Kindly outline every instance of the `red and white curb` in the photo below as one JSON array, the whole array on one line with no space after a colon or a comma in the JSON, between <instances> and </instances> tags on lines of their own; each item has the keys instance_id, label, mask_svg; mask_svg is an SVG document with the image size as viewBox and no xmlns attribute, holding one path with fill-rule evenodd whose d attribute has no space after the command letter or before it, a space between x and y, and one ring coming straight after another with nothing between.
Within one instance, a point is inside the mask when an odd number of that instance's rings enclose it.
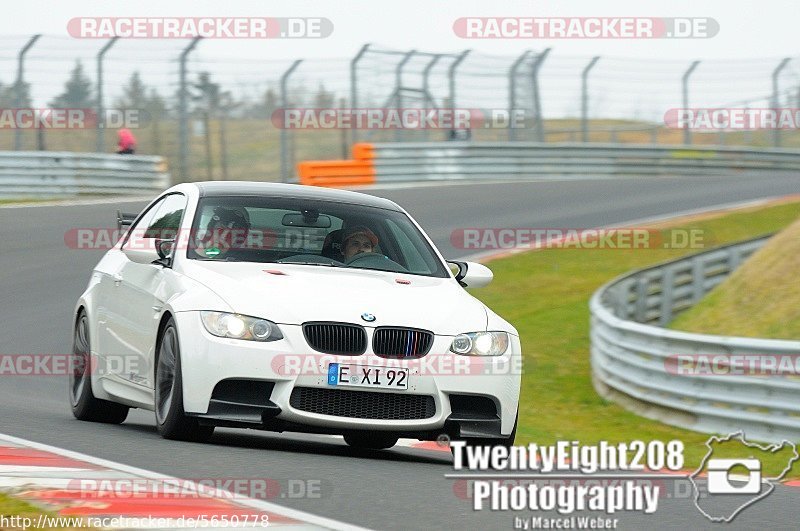
<instances>
[{"instance_id":1,"label":"red and white curb","mask_svg":"<svg viewBox=\"0 0 800 531\"><path fill-rule=\"evenodd\" d=\"M173 529L188 528L219 529L277 527L289 529L333 529L347 531L363 531L361 527L285 507L266 501L207 487L195 482L172 477L79 453L6 435L0 434L0 491L62 517L72 517L95 521L100 518L119 523L110 529ZM103 485L110 485L119 481L146 482L157 487L145 495L120 496L111 491L103 491ZM169 495L177 491L185 493L192 490L195 495ZM100 490L86 491L85 485L95 485Z\"/></svg>"}]
</instances>

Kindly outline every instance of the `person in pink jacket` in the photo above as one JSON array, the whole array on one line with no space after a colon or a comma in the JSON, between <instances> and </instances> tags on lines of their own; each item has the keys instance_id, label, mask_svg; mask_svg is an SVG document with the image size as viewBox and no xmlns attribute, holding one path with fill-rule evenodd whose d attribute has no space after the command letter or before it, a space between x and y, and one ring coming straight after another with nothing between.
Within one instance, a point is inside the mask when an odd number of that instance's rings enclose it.
<instances>
[{"instance_id":1,"label":"person in pink jacket","mask_svg":"<svg viewBox=\"0 0 800 531\"><path fill-rule=\"evenodd\" d=\"M118 154L134 154L136 146L136 140L133 134L128 128L123 128L118 131Z\"/></svg>"}]
</instances>

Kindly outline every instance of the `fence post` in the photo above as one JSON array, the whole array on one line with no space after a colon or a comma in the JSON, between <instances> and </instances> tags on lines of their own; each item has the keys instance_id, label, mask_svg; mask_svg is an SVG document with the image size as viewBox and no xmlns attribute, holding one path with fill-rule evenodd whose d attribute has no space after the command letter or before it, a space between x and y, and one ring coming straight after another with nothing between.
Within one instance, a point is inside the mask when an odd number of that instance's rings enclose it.
<instances>
[{"instance_id":1,"label":"fence post","mask_svg":"<svg viewBox=\"0 0 800 531\"><path fill-rule=\"evenodd\" d=\"M188 128L188 108L187 101L188 97L186 64L189 53L195 48L202 37L194 37L190 43L181 53L179 59L179 164L180 168L181 182L189 182L190 174L188 165L189 151Z\"/></svg>"},{"instance_id":2,"label":"fence post","mask_svg":"<svg viewBox=\"0 0 800 531\"><path fill-rule=\"evenodd\" d=\"M280 151L281 173L281 182L289 182L290 167L289 158L289 137L285 121L280 129ZM284 73L280 79L280 95L281 105L284 115L289 105L288 98L288 80L291 75L299 66L304 61L300 59L294 61L290 67Z\"/></svg>"},{"instance_id":3,"label":"fence post","mask_svg":"<svg viewBox=\"0 0 800 531\"><path fill-rule=\"evenodd\" d=\"M588 142L589 135L588 120L588 75L590 71L595 65L600 58L600 56L594 56L592 59L583 70L581 78L582 83L581 94L581 117L582 139L583 142Z\"/></svg>"},{"instance_id":4,"label":"fence post","mask_svg":"<svg viewBox=\"0 0 800 531\"><path fill-rule=\"evenodd\" d=\"M429 97L429 74L432 69L441 58L442 54L434 54L429 62L424 69L422 74L423 78L423 94L426 104L431 103L434 108L437 108L436 103L432 98L428 103ZM424 140L428 141L428 128L424 127L422 132Z\"/></svg>"},{"instance_id":5,"label":"fence post","mask_svg":"<svg viewBox=\"0 0 800 531\"><path fill-rule=\"evenodd\" d=\"M547 47L542 53L537 56L533 63L532 71L533 98L535 117L536 133L536 137L539 142L544 142L544 130L542 118L540 90L538 78L540 67L552 49Z\"/></svg>"},{"instance_id":6,"label":"fence post","mask_svg":"<svg viewBox=\"0 0 800 531\"><path fill-rule=\"evenodd\" d=\"M108 50L115 44L119 37L115 36L108 41L101 49L98 53L96 58L97 68L97 118L96 141L96 152L101 153L105 152L105 125L103 93L104 78L103 77L103 59Z\"/></svg>"},{"instance_id":7,"label":"fence post","mask_svg":"<svg viewBox=\"0 0 800 531\"><path fill-rule=\"evenodd\" d=\"M510 120L514 114L514 110L516 103L516 84L515 79L519 68L529 56L531 52L530 50L526 50L513 62L508 74L509 87L508 100L508 116L509 120L508 135L508 139L511 141L515 140L515 128L511 126Z\"/></svg>"},{"instance_id":8,"label":"fence post","mask_svg":"<svg viewBox=\"0 0 800 531\"><path fill-rule=\"evenodd\" d=\"M416 53L416 50L412 49L406 53L398 64L395 70L395 88L394 92L396 100L396 105L397 109L402 109L404 103L402 93L402 73L405 66L413 57ZM400 141L402 133L400 127L395 130L395 141Z\"/></svg>"},{"instance_id":9,"label":"fence post","mask_svg":"<svg viewBox=\"0 0 800 531\"><path fill-rule=\"evenodd\" d=\"M455 110L457 108L456 97L456 81L455 77L457 68L466 58L470 52L470 50L466 50L459 54L451 64L448 70L449 105L451 109ZM448 137L455 132L452 130L448 136ZM470 123L472 119L470 116Z\"/></svg>"},{"instance_id":10,"label":"fence post","mask_svg":"<svg viewBox=\"0 0 800 531\"><path fill-rule=\"evenodd\" d=\"M688 81L691 74L701 62L695 59L684 73L682 77L682 97L683 109L686 110L689 108L689 102ZM691 144L691 131L689 125L685 125L683 134L684 144Z\"/></svg>"},{"instance_id":11,"label":"fence post","mask_svg":"<svg viewBox=\"0 0 800 531\"><path fill-rule=\"evenodd\" d=\"M772 98L772 106L776 113L780 105L779 98L779 92L778 77L781 72L789 62L791 58L784 58L772 72L772 87L773 91ZM777 125L773 131L773 143L775 147L780 147L781 143L781 132Z\"/></svg>"},{"instance_id":12,"label":"fence post","mask_svg":"<svg viewBox=\"0 0 800 531\"><path fill-rule=\"evenodd\" d=\"M371 45L368 43L363 45L355 57L350 61L350 106L351 110L357 109L358 105L357 76L357 67L358 63L368 50ZM354 126L351 130L351 143L353 144L357 142L358 129Z\"/></svg>"},{"instance_id":13,"label":"fence post","mask_svg":"<svg viewBox=\"0 0 800 531\"><path fill-rule=\"evenodd\" d=\"M17 76L15 86L15 105L18 110L23 104L24 78L24 63L25 55L41 36L41 34L36 34L30 39L20 51L18 55L17 70ZM14 145L15 152L22 149L22 129L18 127L15 128Z\"/></svg>"}]
</instances>

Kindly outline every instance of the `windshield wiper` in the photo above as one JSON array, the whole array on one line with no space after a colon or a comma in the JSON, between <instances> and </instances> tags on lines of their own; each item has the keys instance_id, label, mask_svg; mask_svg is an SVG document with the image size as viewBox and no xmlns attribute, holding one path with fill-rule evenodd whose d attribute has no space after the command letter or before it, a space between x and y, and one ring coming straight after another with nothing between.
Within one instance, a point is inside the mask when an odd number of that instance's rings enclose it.
<instances>
[{"instance_id":1,"label":"windshield wiper","mask_svg":"<svg viewBox=\"0 0 800 531\"><path fill-rule=\"evenodd\" d=\"M344 266L334 263L313 262L303 261L282 261L274 263L281 264L304 265L314 266L335 267L342 267Z\"/></svg>"}]
</instances>

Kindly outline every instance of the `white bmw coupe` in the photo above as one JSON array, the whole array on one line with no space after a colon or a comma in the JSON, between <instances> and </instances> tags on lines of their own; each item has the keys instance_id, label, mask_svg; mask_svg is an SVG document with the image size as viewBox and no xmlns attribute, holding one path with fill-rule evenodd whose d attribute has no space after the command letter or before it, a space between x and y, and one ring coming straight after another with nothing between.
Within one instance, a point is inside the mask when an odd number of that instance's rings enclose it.
<instances>
[{"instance_id":1,"label":"white bmw coupe","mask_svg":"<svg viewBox=\"0 0 800 531\"><path fill-rule=\"evenodd\" d=\"M390 448L402 437L423 440L463 440L470 444L511 445L515 437L520 389L521 349L517 330L463 289L488 284L493 274L479 263L446 262L419 225L395 202L360 193L282 184L234 182L185 183L170 188L132 219L119 242L101 258L75 308L73 358L69 387L72 412L80 420L123 423L131 407L153 410L158 431L166 438L197 441L209 438L217 426L342 435L350 446L375 449Z\"/></svg>"}]
</instances>

